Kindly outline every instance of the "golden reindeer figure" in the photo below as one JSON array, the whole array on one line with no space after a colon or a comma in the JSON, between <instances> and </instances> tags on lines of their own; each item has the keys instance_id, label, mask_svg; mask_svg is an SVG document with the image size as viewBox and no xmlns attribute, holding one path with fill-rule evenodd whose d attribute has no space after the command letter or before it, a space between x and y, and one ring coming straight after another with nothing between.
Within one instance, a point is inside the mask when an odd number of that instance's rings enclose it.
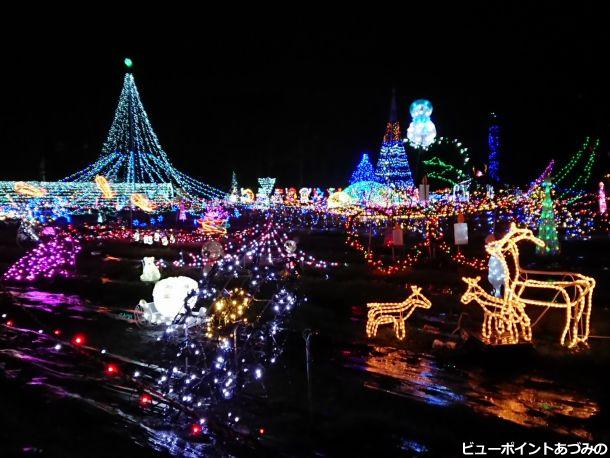
<instances>
[{"instance_id":1,"label":"golden reindeer figure","mask_svg":"<svg viewBox=\"0 0 610 458\"><path fill-rule=\"evenodd\" d=\"M500 262L504 271L504 285L503 296L500 301L509 317L512 313L511 309L515 309L518 316L525 312L525 306L530 305L551 308L563 308L566 312L566 320L560 339L560 344L571 348L580 343L586 343L589 335L590 317L592 306L592 295L596 283L594 279L577 273L567 272L527 270L520 267L518 241L529 241L543 248L545 242L534 236L529 228L517 228L513 222L508 233L500 239L486 245L485 249L492 256L496 257ZM542 300L539 295L547 293L548 298ZM533 297L528 297L528 293L534 293ZM470 286L469 279L463 279Z\"/></svg>"},{"instance_id":2,"label":"golden reindeer figure","mask_svg":"<svg viewBox=\"0 0 610 458\"><path fill-rule=\"evenodd\" d=\"M461 297L461 302L465 304L475 301L482 307L484 314L484 318L481 332L483 337L487 340L497 339L505 343L514 344L519 342L521 336L525 341L531 341L531 330L530 319L525 313L523 305L517 302L510 304L506 304L504 300L487 293L479 284L480 277L474 278L461 278L468 285L467 290Z\"/></svg>"},{"instance_id":3,"label":"golden reindeer figure","mask_svg":"<svg viewBox=\"0 0 610 458\"><path fill-rule=\"evenodd\" d=\"M396 336L400 340L404 339L406 334L405 321L409 318L416 308L430 309L431 303L421 292L421 288L417 286L413 285L411 287L412 291L411 295L401 302L397 303L368 303L367 306L369 308L366 329L367 334L369 338L376 336L378 327L383 324L393 324Z\"/></svg>"}]
</instances>

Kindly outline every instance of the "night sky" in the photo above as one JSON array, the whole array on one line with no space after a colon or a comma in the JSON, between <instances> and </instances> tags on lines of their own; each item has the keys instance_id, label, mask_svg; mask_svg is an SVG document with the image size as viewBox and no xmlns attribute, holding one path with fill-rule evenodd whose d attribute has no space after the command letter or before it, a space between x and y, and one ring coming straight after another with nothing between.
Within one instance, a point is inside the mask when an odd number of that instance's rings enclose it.
<instances>
[{"instance_id":1,"label":"night sky","mask_svg":"<svg viewBox=\"0 0 610 458\"><path fill-rule=\"evenodd\" d=\"M602 137L601 160L596 171L607 173L610 120L610 36L607 11L576 3L569 10L554 6L495 6L467 11L436 8L364 14L357 19L313 10L309 14L286 10L283 21L264 15L204 15L188 21L188 11L166 20L171 30L154 21L133 31L128 25L53 24L45 29L32 25L16 34L3 30L3 97L0 106L0 151L4 159L0 179L38 179L40 159L45 156L47 179L58 179L74 172L97 159L115 110L122 83L124 56L133 58L135 80L155 131L175 166L197 178L227 190L232 169L236 171L241 184L254 187L257 176L276 176L280 185L340 186L346 183L362 152L370 152L376 160L387 119L392 88L396 88L400 121L405 131L410 121L409 103L416 98L428 98L434 105L433 119L439 135L460 138L478 158L485 158L489 111L499 114L502 128L503 175L512 182L534 179L550 158L566 159L588 135Z\"/></svg>"}]
</instances>

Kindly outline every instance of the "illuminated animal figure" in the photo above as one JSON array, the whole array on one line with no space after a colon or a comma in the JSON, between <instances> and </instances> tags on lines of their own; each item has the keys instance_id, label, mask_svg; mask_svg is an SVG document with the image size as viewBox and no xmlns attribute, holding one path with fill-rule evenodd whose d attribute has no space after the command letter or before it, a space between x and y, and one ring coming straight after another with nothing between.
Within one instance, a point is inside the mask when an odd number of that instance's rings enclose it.
<instances>
[{"instance_id":1,"label":"illuminated animal figure","mask_svg":"<svg viewBox=\"0 0 610 458\"><path fill-rule=\"evenodd\" d=\"M14 191L19 194L29 197L33 197L37 198L44 197L48 193L46 189L41 187L38 187L32 184L21 181L14 183Z\"/></svg>"},{"instance_id":2,"label":"illuminated animal figure","mask_svg":"<svg viewBox=\"0 0 610 458\"><path fill-rule=\"evenodd\" d=\"M547 310L551 308L565 308L566 317L565 324L560 337L560 344L571 348L580 343L586 343L589 335L590 317L592 306L592 295L596 283L594 279L577 273L557 271L540 271L523 269L520 265L518 242L526 240L540 247L544 247L544 242L533 235L531 229L519 228L513 223L509 231L505 236L498 240L487 244L485 248L490 255L496 257L501 264L504 271L504 283L502 303L508 313L510 308L531 305L543 307ZM539 298L546 293L546 298ZM533 297L529 293L535 293Z\"/></svg>"},{"instance_id":3,"label":"illuminated animal figure","mask_svg":"<svg viewBox=\"0 0 610 458\"><path fill-rule=\"evenodd\" d=\"M156 282L160 280L161 275L158 267L156 266L154 257L144 257L142 261L143 268L143 272L141 276L140 275L140 280L144 282Z\"/></svg>"},{"instance_id":4,"label":"illuminated animal figure","mask_svg":"<svg viewBox=\"0 0 610 458\"><path fill-rule=\"evenodd\" d=\"M525 341L531 341L531 330L530 319L526 314L523 305L518 302L507 304L502 299L489 294L479 285L480 277L474 278L461 278L467 285L467 291L461 296L461 302L467 304L473 301L477 302L483 310L484 316L481 333L486 340L499 340L505 343L513 344L519 342L521 336Z\"/></svg>"},{"instance_id":5,"label":"illuminated animal figure","mask_svg":"<svg viewBox=\"0 0 610 458\"><path fill-rule=\"evenodd\" d=\"M369 338L376 336L378 327L383 324L393 324L396 337L402 341L406 334L405 323L417 307L427 309L431 308L431 303L421 292L421 288L417 286L413 285L411 287L412 291L411 295L401 302L397 303L368 303L367 306L369 308L366 329L367 334Z\"/></svg>"},{"instance_id":6,"label":"illuminated animal figure","mask_svg":"<svg viewBox=\"0 0 610 458\"><path fill-rule=\"evenodd\" d=\"M138 193L134 193L130 195L130 200L133 205L138 207L146 212L152 212L156 209L154 205L144 194Z\"/></svg>"},{"instance_id":7,"label":"illuminated animal figure","mask_svg":"<svg viewBox=\"0 0 610 458\"><path fill-rule=\"evenodd\" d=\"M115 194L110 185L107 179L103 176L97 175L94 180L97 186L102 193L103 197L107 199L111 199L114 198Z\"/></svg>"}]
</instances>

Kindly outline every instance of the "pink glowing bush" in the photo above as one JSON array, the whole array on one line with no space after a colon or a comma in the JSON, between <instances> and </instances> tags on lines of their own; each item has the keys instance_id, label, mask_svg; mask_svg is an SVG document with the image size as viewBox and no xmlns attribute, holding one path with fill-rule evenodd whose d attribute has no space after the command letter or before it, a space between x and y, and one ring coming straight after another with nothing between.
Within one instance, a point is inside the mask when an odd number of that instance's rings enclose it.
<instances>
[{"instance_id":1,"label":"pink glowing bush","mask_svg":"<svg viewBox=\"0 0 610 458\"><path fill-rule=\"evenodd\" d=\"M77 254L82 250L79 241L69 236L60 236L43 241L36 247L30 251L9 268L2 278L7 281L33 282L43 278L47 279L51 279L57 276L67 277L70 273L70 269L75 266Z\"/></svg>"}]
</instances>

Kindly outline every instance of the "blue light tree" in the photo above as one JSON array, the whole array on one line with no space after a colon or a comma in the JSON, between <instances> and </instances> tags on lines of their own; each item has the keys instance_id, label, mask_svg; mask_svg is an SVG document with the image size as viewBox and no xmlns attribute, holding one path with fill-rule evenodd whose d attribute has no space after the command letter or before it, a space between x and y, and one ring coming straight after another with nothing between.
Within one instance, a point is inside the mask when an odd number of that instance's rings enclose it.
<instances>
[{"instance_id":1,"label":"blue light tree","mask_svg":"<svg viewBox=\"0 0 610 458\"><path fill-rule=\"evenodd\" d=\"M402 138L400 129L400 125L397 119L397 113L395 93L393 93L389 120L387 124L375 173L379 182L384 183L398 189L402 189L415 186L413 180Z\"/></svg>"},{"instance_id":2,"label":"blue light tree","mask_svg":"<svg viewBox=\"0 0 610 458\"><path fill-rule=\"evenodd\" d=\"M364 153L355 171L351 174L350 185L362 181L375 181L377 180L372 163L370 162L368 154Z\"/></svg>"},{"instance_id":3,"label":"blue light tree","mask_svg":"<svg viewBox=\"0 0 610 458\"><path fill-rule=\"evenodd\" d=\"M497 121L497 117L495 113L491 113L490 118L490 125L488 133L488 145L489 149L488 164L488 173L490 178L494 181L499 182L500 180L500 176L499 172L500 166L499 159L500 161L500 127Z\"/></svg>"}]
</instances>

